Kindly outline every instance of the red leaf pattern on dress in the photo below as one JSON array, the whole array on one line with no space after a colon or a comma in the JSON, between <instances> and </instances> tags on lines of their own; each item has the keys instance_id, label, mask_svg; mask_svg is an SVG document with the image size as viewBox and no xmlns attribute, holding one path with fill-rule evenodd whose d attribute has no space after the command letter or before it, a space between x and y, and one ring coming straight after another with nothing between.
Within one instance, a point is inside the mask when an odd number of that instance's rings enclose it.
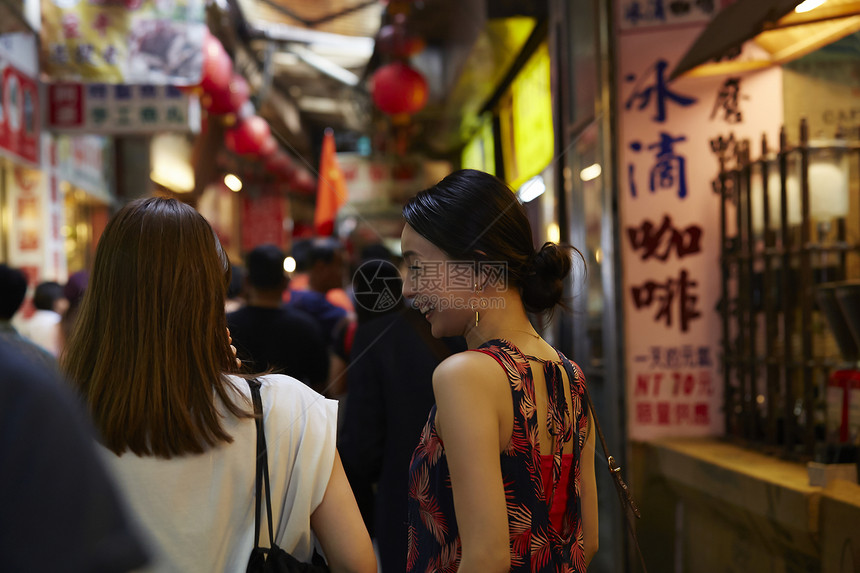
<instances>
[{"instance_id":1,"label":"red leaf pattern on dress","mask_svg":"<svg viewBox=\"0 0 860 573\"><path fill-rule=\"evenodd\" d=\"M567 493L556 489L556 495L572 495L563 520L564 537L551 525L543 490L538 424L547 424L547 420L537 420L532 366L528 358L507 341L497 340L476 350L492 355L504 370L511 388L514 410L514 426L511 440L500 457L509 525L512 573L585 573L584 546L579 499L581 473L579 456L575 455L571 469L572 473ZM435 408L424 429L410 465L407 569L408 573L456 572L461 556L460 540L454 511L449 472L443 446L435 432ZM545 378L550 384L550 402L547 415L552 416L552 427L558 431L553 442L554 453L552 479L555 485L560 477L561 443L574 439L573 428L577 428L580 445L584 442L587 422L581 411L581 396L584 380L578 367L574 364L574 379L570 381L570 406L565 400L560 367L555 362L536 359L543 364Z\"/></svg>"}]
</instances>

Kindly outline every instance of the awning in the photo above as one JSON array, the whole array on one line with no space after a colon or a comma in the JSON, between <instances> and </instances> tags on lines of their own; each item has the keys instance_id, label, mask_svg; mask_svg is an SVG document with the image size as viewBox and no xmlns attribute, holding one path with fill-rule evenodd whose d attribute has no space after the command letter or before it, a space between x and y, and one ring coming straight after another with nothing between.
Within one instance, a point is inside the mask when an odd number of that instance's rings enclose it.
<instances>
[{"instance_id":1,"label":"awning","mask_svg":"<svg viewBox=\"0 0 860 573\"><path fill-rule=\"evenodd\" d=\"M718 75L744 72L785 63L833 42L860 29L860 0L829 0L814 9L800 13L794 11L797 6L803 4L800 0L738 0L717 14L670 74L672 79L682 75L692 76ZM743 45L751 40L754 45Z\"/></svg>"}]
</instances>

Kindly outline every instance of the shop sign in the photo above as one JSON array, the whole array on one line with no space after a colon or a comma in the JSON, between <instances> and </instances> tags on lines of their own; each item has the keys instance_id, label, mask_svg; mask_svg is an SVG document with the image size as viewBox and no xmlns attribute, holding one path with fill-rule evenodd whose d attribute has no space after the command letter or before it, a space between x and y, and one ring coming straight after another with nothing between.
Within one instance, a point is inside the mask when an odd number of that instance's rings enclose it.
<instances>
[{"instance_id":1,"label":"shop sign","mask_svg":"<svg viewBox=\"0 0 860 573\"><path fill-rule=\"evenodd\" d=\"M618 34L618 183L627 382L628 424L631 439L647 440L665 436L721 435L724 424L720 346L722 331L718 303L721 296L719 227L720 197L714 190L720 166L711 146L720 139L760 141L763 132L774 143L782 120L782 72L777 68L735 77L683 78L668 82L669 72L702 30L704 25L656 27Z\"/></svg>"},{"instance_id":2,"label":"shop sign","mask_svg":"<svg viewBox=\"0 0 860 573\"><path fill-rule=\"evenodd\" d=\"M634 30L654 28L664 28L668 25L685 25L707 23L716 13L721 8L729 4L734 0L622 0L619 4L617 12L620 30Z\"/></svg>"},{"instance_id":3,"label":"shop sign","mask_svg":"<svg viewBox=\"0 0 860 573\"><path fill-rule=\"evenodd\" d=\"M492 116L488 114L481 120L480 127L470 141L465 146L461 156L461 168L475 169L489 173L495 174L496 170L495 165L495 147Z\"/></svg>"},{"instance_id":4,"label":"shop sign","mask_svg":"<svg viewBox=\"0 0 860 573\"><path fill-rule=\"evenodd\" d=\"M22 73L5 61L0 58L0 78L2 78L2 94L0 94L0 149L17 158L33 164L39 164L39 108L38 87L36 81Z\"/></svg>"},{"instance_id":5,"label":"shop sign","mask_svg":"<svg viewBox=\"0 0 860 573\"><path fill-rule=\"evenodd\" d=\"M56 145L57 161L57 174L59 178L87 192L103 201L108 202L112 200L109 190L109 184L105 170L106 157L110 152L109 140L106 136L90 135L78 135L70 136L62 135L57 137Z\"/></svg>"},{"instance_id":6,"label":"shop sign","mask_svg":"<svg viewBox=\"0 0 860 573\"><path fill-rule=\"evenodd\" d=\"M554 146L554 136L550 78L550 60L547 44L543 43L528 61L513 82L507 96L503 99L500 116L503 155L505 163L505 179L516 190L528 179L540 173L553 160Z\"/></svg>"},{"instance_id":7,"label":"shop sign","mask_svg":"<svg viewBox=\"0 0 860 573\"><path fill-rule=\"evenodd\" d=\"M156 0L43 0L41 43L43 70L53 81L130 84L194 85L200 78L203 58L202 45L206 30L203 0L178 0L167 2Z\"/></svg>"},{"instance_id":8,"label":"shop sign","mask_svg":"<svg viewBox=\"0 0 860 573\"><path fill-rule=\"evenodd\" d=\"M43 263L44 234L46 202L44 197L42 175L40 171L13 162L9 169L3 170L6 175L6 185L11 216L9 222L9 263L13 266L27 270L30 277L39 276Z\"/></svg>"},{"instance_id":9,"label":"shop sign","mask_svg":"<svg viewBox=\"0 0 860 573\"><path fill-rule=\"evenodd\" d=\"M140 134L167 131L197 131L200 122L199 105L196 98L182 92L174 86L144 85L70 84L53 84L48 86L49 107L48 122L50 129L57 131L102 134Z\"/></svg>"},{"instance_id":10,"label":"shop sign","mask_svg":"<svg viewBox=\"0 0 860 573\"><path fill-rule=\"evenodd\" d=\"M270 187L254 197L243 194L241 227L242 231L242 250L247 253L257 246L264 244L273 244L283 248L286 243L286 234L284 226L285 219L283 206L285 201L280 195L275 187Z\"/></svg>"},{"instance_id":11,"label":"shop sign","mask_svg":"<svg viewBox=\"0 0 860 573\"><path fill-rule=\"evenodd\" d=\"M390 194L392 183L391 167L386 163L375 161L358 153L348 152L339 152L337 156L337 161L344 176L350 204L374 202L386 203Z\"/></svg>"}]
</instances>

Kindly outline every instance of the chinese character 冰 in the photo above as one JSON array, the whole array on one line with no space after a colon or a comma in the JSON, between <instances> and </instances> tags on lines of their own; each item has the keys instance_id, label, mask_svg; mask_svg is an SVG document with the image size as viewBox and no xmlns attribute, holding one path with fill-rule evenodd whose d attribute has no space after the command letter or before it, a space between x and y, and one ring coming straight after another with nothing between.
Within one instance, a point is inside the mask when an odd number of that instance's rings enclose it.
<instances>
[{"instance_id":1,"label":"chinese character \u51b0","mask_svg":"<svg viewBox=\"0 0 860 573\"><path fill-rule=\"evenodd\" d=\"M637 110L644 110L653 100L656 110L652 119L657 122L662 123L666 121L667 115L666 105L669 100L682 107L687 107L697 102L696 98L679 94L669 89L665 75L668 62L662 59L658 59L653 66L640 75L638 81L635 75L630 74L625 77L626 82L635 82L632 93L625 103L625 109L631 110L638 101ZM650 85L644 84L654 75L654 83Z\"/></svg>"}]
</instances>

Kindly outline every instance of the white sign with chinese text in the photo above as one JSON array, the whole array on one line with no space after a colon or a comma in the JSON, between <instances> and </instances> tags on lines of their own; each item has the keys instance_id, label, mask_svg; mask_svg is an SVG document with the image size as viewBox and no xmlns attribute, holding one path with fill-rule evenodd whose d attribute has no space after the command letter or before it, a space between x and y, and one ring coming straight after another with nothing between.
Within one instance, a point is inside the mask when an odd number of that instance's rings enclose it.
<instances>
[{"instance_id":1,"label":"white sign with chinese text","mask_svg":"<svg viewBox=\"0 0 860 573\"><path fill-rule=\"evenodd\" d=\"M782 118L782 75L778 68L740 76L667 80L673 67L703 29L701 24L650 29L619 35L619 201L625 323L628 418L631 439L646 440L666 436L721 435L724 426L722 369L720 365L722 332L718 305L721 295L719 195L713 190L720 168L710 142L718 137L748 138L757 146L764 132L774 144Z\"/></svg>"},{"instance_id":2,"label":"white sign with chinese text","mask_svg":"<svg viewBox=\"0 0 860 573\"><path fill-rule=\"evenodd\" d=\"M174 86L154 85L54 84L48 86L49 111L48 116L48 127L53 131L75 132L97 134L140 134L167 131L198 131L200 123L200 112L197 98L184 93Z\"/></svg>"}]
</instances>

